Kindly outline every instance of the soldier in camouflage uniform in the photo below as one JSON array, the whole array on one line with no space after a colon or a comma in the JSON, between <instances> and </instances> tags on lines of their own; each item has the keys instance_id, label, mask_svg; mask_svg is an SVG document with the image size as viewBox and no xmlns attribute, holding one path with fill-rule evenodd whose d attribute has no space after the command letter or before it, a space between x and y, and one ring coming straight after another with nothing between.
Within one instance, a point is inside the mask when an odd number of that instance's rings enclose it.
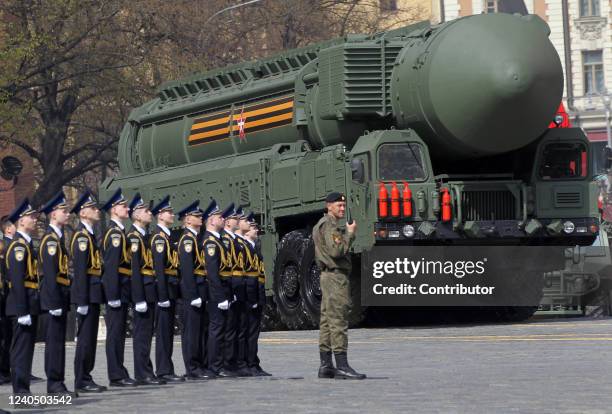
<instances>
[{"instance_id":1,"label":"soldier in camouflage uniform","mask_svg":"<svg viewBox=\"0 0 612 414\"><path fill-rule=\"evenodd\" d=\"M321 270L320 283L322 298L320 314L320 340L319 344L321 363L318 376L322 378L353 379L364 379L366 375L355 372L349 365L347 359L348 337L348 316L350 308L350 297L349 276L351 269L351 260L349 251L355 237L356 227L355 221L346 225L346 229L340 227L338 220L345 217L346 201L344 194L333 192L326 197L326 213L319 221L313 230L313 239L315 246L315 256L317 263ZM332 360L332 350L336 360L336 368L334 368Z\"/></svg>"}]
</instances>

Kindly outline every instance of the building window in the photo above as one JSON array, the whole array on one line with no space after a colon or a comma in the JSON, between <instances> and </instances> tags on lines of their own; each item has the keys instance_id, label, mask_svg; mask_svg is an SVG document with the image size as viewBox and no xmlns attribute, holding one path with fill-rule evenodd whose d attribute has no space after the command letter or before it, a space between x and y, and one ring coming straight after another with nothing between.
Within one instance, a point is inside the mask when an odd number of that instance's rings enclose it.
<instances>
[{"instance_id":1,"label":"building window","mask_svg":"<svg viewBox=\"0 0 612 414\"><path fill-rule=\"evenodd\" d=\"M485 0L484 3L484 12L487 13L497 13L498 11L498 0Z\"/></svg>"},{"instance_id":2,"label":"building window","mask_svg":"<svg viewBox=\"0 0 612 414\"><path fill-rule=\"evenodd\" d=\"M396 11L398 10L397 4L397 0L379 0L380 7L381 11L385 12Z\"/></svg>"},{"instance_id":3,"label":"building window","mask_svg":"<svg viewBox=\"0 0 612 414\"><path fill-rule=\"evenodd\" d=\"M600 16L600 0L580 0L580 17L596 16Z\"/></svg>"},{"instance_id":4,"label":"building window","mask_svg":"<svg viewBox=\"0 0 612 414\"><path fill-rule=\"evenodd\" d=\"M585 94L601 94L604 90L604 76L603 65L602 50L596 51L583 51L583 60L584 82L584 88Z\"/></svg>"}]
</instances>

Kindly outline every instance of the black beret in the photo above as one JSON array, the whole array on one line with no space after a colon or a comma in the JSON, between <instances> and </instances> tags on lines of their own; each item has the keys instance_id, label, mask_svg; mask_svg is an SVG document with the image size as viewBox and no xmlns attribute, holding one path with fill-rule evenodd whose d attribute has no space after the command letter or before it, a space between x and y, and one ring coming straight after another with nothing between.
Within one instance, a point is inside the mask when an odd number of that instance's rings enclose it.
<instances>
[{"instance_id":1,"label":"black beret","mask_svg":"<svg viewBox=\"0 0 612 414\"><path fill-rule=\"evenodd\" d=\"M345 198L344 194L337 192L332 192L328 194L325 200L327 203L331 203L341 201L346 201L346 196Z\"/></svg>"}]
</instances>

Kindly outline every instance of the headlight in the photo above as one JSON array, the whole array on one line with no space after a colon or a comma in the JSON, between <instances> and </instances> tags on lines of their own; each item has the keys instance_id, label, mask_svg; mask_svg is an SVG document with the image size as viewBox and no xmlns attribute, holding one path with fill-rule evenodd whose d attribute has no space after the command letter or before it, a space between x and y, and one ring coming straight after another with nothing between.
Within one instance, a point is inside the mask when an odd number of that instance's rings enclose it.
<instances>
[{"instance_id":1,"label":"headlight","mask_svg":"<svg viewBox=\"0 0 612 414\"><path fill-rule=\"evenodd\" d=\"M410 238L414 236L415 231L413 226L411 225L404 225L402 231L405 237Z\"/></svg>"},{"instance_id":2,"label":"headlight","mask_svg":"<svg viewBox=\"0 0 612 414\"><path fill-rule=\"evenodd\" d=\"M563 223L563 231L567 234L573 233L575 229L575 227L574 223L570 221L567 221Z\"/></svg>"}]
</instances>

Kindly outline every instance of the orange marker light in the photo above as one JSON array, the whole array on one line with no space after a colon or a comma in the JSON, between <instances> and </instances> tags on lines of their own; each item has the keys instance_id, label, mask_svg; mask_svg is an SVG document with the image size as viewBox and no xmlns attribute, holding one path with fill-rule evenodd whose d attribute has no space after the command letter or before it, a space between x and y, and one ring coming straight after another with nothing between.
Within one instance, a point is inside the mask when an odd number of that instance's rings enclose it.
<instances>
[{"instance_id":1,"label":"orange marker light","mask_svg":"<svg viewBox=\"0 0 612 414\"><path fill-rule=\"evenodd\" d=\"M400 197L399 190L395 181L392 183L391 194L391 216L394 217L399 217L400 213Z\"/></svg>"},{"instance_id":2,"label":"orange marker light","mask_svg":"<svg viewBox=\"0 0 612 414\"><path fill-rule=\"evenodd\" d=\"M407 182L403 182L402 203L402 213L404 217L411 217L412 215L412 193L409 187Z\"/></svg>"},{"instance_id":3,"label":"orange marker light","mask_svg":"<svg viewBox=\"0 0 612 414\"><path fill-rule=\"evenodd\" d=\"M379 188L378 199L379 217L384 218L388 217L388 193L385 184L381 181Z\"/></svg>"},{"instance_id":4,"label":"orange marker light","mask_svg":"<svg viewBox=\"0 0 612 414\"><path fill-rule=\"evenodd\" d=\"M448 188L443 188L441 189L442 193L442 220L443 222L447 222L451 220L452 216L452 212L451 199Z\"/></svg>"}]
</instances>

